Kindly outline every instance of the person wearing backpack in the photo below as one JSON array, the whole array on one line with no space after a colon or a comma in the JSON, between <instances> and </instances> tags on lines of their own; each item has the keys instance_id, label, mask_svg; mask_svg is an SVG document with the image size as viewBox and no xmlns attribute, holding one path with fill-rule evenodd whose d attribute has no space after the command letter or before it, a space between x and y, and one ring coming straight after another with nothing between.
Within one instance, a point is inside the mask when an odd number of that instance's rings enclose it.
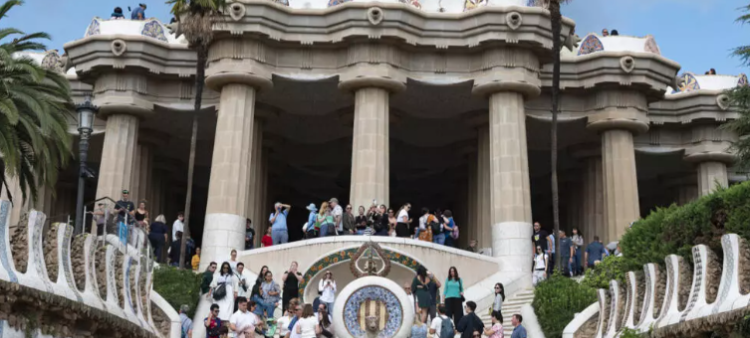
<instances>
[{"instance_id":1,"label":"person wearing backpack","mask_svg":"<svg viewBox=\"0 0 750 338\"><path fill-rule=\"evenodd\" d=\"M438 308L438 316L433 319L430 326L430 334L437 338L452 338L455 336L455 332L453 323L449 317L445 315L446 310L445 306L441 304Z\"/></svg>"},{"instance_id":2,"label":"person wearing backpack","mask_svg":"<svg viewBox=\"0 0 750 338\"><path fill-rule=\"evenodd\" d=\"M185 304L180 306L179 312L179 316L181 324L181 338L192 338L192 324L193 326L192 320L188 317L187 313L189 310L189 306Z\"/></svg>"}]
</instances>

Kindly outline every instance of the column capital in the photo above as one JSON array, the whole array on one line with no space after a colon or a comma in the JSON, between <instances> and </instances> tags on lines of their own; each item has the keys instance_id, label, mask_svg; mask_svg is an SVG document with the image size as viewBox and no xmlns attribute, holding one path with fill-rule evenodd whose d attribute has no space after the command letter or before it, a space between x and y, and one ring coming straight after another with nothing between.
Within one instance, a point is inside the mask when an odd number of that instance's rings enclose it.
<instances>
[{"instance_id":1,"label":"column capital","mask_svg":"<svg viewBox=\"0 0 750 338\"><path fill-rule=\"evenodd\" d=\"M221 70L215 71L208 75L205 82L206 86L214 90L219 91L225 86L231 84L242 84L254 88L259 91L263 91L271 89L273 86L270 73L260 71L255 67L250 69L234 70Z\"/></svg>"},{"instance_id":2,"label":"column capital","mask_svg":"<svg viewBox=\"0 0 750 338\"><path fill-rule=\"evenodd\" d=\"M720 143L702 143L686 149L684 159L687 162L696 164L704 162L720 162L729 165L731 165L736 159L735 155L727 151L728 145L722 142Z\"/></svg>"},{"instance_id":3,"label":"column capital","mask_svg":"<svg viewBox=\"0 0 750 338\"><path fill-rule=\"evenodd\" d=\"M136 116L140 119L150 116L154 114L154 104L146 100L141 99L134 96L126 95L99 95L95 98L93 103L99 107L99 111L96 117L104 119L112 115L119 115L119 114Z\"/></svg>"},{"instance_id":4,"label":"column capital","mask_svg":"<svg viewBox=\"0 0 750 338\"><path fill-rule=\"evenodd\" d=\"M597 132L603 132L609 130L626 130L636 134L640 134L648 131L649 125L645 117L643 113L632 111L625 109L629 111L612 110L608 110L588 117L587 129Z\"/></svg>"},{"instance_id":5,"label":"column capital","mask_svg":"<svg viewBox=\"0 0 750 338\"><path fill-rule=\"evenodd\" d=\"M521 93L527 99L535 98L541 94L541 90L540 85L528 83L521 81L510 81L499 79L486 79L483 81L475 81L474 87L472 89L472 94L478 96L488 96L500 92L514 92Z\"/></svg>"},{"instance_id":6,"label":"column capital","mask_svg":"<svg viewBox=\"0 0 750 338\"><path fill-rule=\"evenodd\" d=\"M340 81L338 85L340 90L353 92L362 88L381 88L386 90L391 93L403 92L406 88L406 76L400 71L395 69L389 65L381 64L358 64L346 72L340 75Z\"/></svg>"}]
</instances>

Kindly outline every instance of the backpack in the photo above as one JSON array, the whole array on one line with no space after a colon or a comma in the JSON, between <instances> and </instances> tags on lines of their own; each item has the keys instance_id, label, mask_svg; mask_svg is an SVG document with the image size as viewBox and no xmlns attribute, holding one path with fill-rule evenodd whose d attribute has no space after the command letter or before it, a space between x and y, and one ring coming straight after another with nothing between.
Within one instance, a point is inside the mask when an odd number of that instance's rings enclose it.
<instances>
[{"instance_id":1,"label":"backpack","mask_svg":"<svg viewBox=\"0 0 750 338\"><path fill-rule=\"evenodd\" d=\"M454 327L449 317L442 317L441 315L441 326L440 337L438 338L452 338L455 336Z\"/></svg>"},{"instance_id":2,"label":"backpack","mask_svg":"<svg viewBox=\"0 0 750 338\"><path fill-rule=\"evenodd\" d=\"M440 233L441 231L441 225L437 220L437 218L431 215L428 218L429 225L431 229L433 234L436 235Z\"/></svg>"}]
</instances>

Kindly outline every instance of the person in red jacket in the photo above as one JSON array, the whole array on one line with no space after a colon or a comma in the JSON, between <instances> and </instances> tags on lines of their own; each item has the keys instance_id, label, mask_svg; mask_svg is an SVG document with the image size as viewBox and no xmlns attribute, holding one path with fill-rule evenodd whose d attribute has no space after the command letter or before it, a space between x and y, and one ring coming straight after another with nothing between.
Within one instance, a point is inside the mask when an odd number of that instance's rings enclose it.
<instances>
[{"instance_id":1,"label":"person in red jacket","mask_svg":"<svg viewBox=\"0 0 750 338\"><path fill-rule=\"evenodd\" d=\"M267 230L266 234L263 237L261 241L262 247L268 247L272 246L273 242L271 234L272 230L272 229L270 226Z\"/></svg>"}]
</instances>

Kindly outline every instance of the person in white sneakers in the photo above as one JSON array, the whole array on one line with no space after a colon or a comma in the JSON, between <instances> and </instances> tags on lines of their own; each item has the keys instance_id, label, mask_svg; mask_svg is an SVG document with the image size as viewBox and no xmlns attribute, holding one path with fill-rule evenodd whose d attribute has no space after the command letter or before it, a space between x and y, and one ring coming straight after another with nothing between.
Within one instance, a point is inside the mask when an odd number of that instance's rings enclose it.
<instances>
[{"instance_id":1,"label":"person in white sneakers","mask_svg":"<svg viewBox=\"0 0 750 338\"><path fill-rule=\"evenodd\" d=\"M431 323L429 331L431 335L435 338L444 338L448 337L453 338L455 335L455 327L451 319L447 316L445 314L446 309L444 305L438 305L438 316L433 319Z\"/></svg>"}]
</instances>

